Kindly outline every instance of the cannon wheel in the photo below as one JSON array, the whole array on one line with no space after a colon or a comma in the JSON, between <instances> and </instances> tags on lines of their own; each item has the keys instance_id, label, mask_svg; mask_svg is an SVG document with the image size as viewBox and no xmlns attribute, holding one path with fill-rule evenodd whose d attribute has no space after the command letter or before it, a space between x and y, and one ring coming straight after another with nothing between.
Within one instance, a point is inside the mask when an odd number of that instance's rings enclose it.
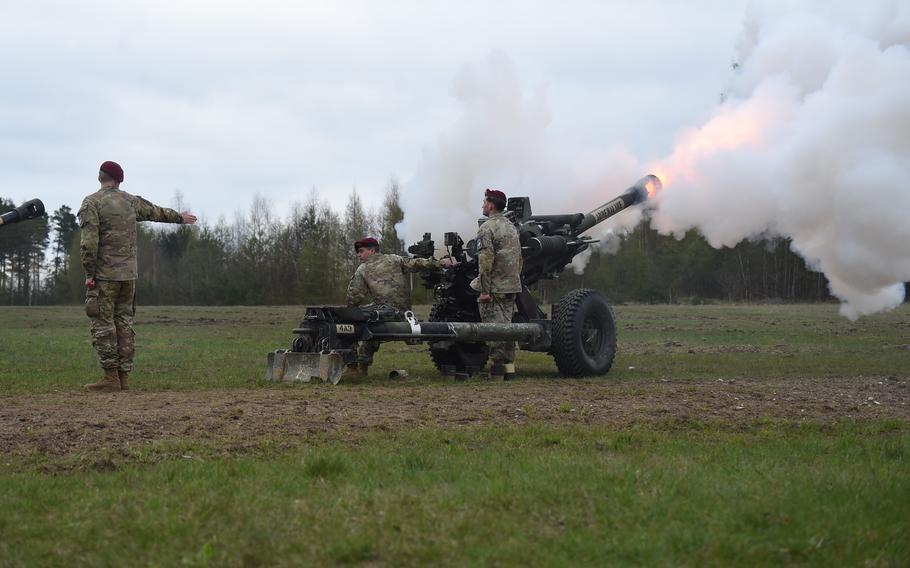
<instances>
[{"instance_id":1,"label":"cannon wheel","mask_svg":"<svg viewBox=\"0 0 910 568\"><path fill-rule=\"evenodd\" d=\"M438 344L430 343L429 349L431 358L435 366L441 373L445 374L450 372L472 374L482 371L488 360L490 349L484 342L468 343L460 343L440 342L449 346L439 348ZM449 321L446 316L444 303L438 302L433 304L429 317L429 321Z\"/></svg>"},{"instance_id":2,"label":"cannon wheel","mask_svg":"<svg viewBox=\"0 0 910 568\"><path fill-rule=\"evenodd\" d=\"M616 338L615 323L612 308L604 297L597 290L587 289L577 289L564 296L553 308L552 319L553 341L551 350L560 373L569 376L605 375L611 368L616 352Z\"/></svg>"}]
</instances>

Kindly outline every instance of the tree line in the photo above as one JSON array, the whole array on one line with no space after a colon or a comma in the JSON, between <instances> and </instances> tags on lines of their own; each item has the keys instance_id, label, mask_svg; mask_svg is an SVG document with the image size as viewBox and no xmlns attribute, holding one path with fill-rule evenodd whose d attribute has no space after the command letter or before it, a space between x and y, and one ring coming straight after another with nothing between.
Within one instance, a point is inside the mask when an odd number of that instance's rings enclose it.
<instances>
[{"instance_id":1,"label":"tree line","mask_svg":"<svg viewBox=\"0 0 910 568\"><path fill-rule=\"evenodd\" d=\"M405 244L396 234L395 225L403 220L398 181L391 179L378 212L366 209L356 190L352 191L343 212L334 211L314 187L305 201L294 205L285 217L277 216L264 198L255 196L249 211L230 222L223 219L214 224L202 223L192 226L139 226L139 290L142 305L277 305L343 302L347 283L357 264L351 243L365 235L378 235L384 252L405 254ZM535 289L542 302L553 302L574 287L591 287L601 290L614 302L674 303L716 300L737 301L829 301L828 283L823 274L809 270L802 259L791 251L787 238L741 243L732 248L714 249L695 231L680 240L658 234L643 223L621 238L616 254L592 254L582 275L568 269L556 280L539 282ZM49 216L0 228L0 305L66 304L82 302L84 276L79 255L79 230L75 212L65 204ZM414 303L428 303L432 296L414 277ZM0 198L0 214L15 207L10 200Z\"/></svg>"}]
</instances>

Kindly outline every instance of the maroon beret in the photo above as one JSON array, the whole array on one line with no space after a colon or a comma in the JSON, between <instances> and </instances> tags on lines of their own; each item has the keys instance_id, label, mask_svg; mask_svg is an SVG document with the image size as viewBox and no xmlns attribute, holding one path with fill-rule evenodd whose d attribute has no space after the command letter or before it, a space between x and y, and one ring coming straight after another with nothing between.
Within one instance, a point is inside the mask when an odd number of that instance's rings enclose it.
<instances>
[{"instance_id":1,"label":"maroon beret","mask_svg":"<svg viewBox=\"0 0 910 568\"><path fill-rule=\"evenodd\" d=\"M123 182L124 178L124 174L123 170L121 166L115 162L111 161L106 161L100 165L100 170L106 173L112 177L115 181L119 183Z\"/></svg>"},{"instance_id":2,"label":"maroon beret","mask_svg":"<svg viewBox=\"0 0 910 568\"><path fill-rule=\"evenodd\" d=\"M486 189L485 194L485 198L489 198L496 199L500 200L504 205L507 201L506 196L502 191L491 189Z\"/></svg>"},{"instance_id":3,"label":"maroon beret","mask_svg":"<svg viewBox=\"0 0 910 568\"><path fill-rule=\"evenodd\" d=\"M379 243L377 239L373 237L365 237L354 242L354 248L355 252L361 248L370 247L379 247Z\"/></svg>"}]
</instances>

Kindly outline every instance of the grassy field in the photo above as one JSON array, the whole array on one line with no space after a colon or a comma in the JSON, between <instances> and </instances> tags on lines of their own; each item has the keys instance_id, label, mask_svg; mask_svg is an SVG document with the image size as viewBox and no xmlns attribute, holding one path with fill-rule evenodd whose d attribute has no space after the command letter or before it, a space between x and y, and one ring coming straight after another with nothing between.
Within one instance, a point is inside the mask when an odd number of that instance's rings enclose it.
<instances>
[{"instance_id":1,"label":"grassy field","mask_svg":"<svg viewBox=\"0 0 910 568\"><path fill-rule=\"evenodd\" d=\"M905 374L910 371L910 305L905 304L901 309L852 322L838 315L835 304L742 306L716 305L690 306L616 306L619 349L610 380L625 381L646 378L676 379L698 377L725 378ZM197 389L263 386L266 353L289 344L290 330L298 324L303 310L297 307L141 307L137 317L137 387L147 389ZM0 360L10 361L0 369L0 393L39 392L73 389L96 379L98 371L85 317L79 307L40 307L32 308L0 308ZM388 344L378 352L376 370L406 367L414 378L437 383L440 379L421 346ZM544 354L518 353L523 375L536 378L553 377L556 368L551 358Z\"/></svg>"},{"instance_id":2,"label":"grassy field","mask_svg":"<svg viewBox=\"0 0 910 568\"><path fill-rule=\"evenodd\" d=\"M266 352L286 345L300 308L142 307L137 318L136 390L128 393L89 396L79 388L98 376L85 318L78 308L0 308L0 566L59 566L454 565L717 565L910 566L910 306L854 322L839 317L835 305L700 306L617 306L619 353L609 376L579 382L558 378L551 358L541 354L519 353L520 380L514 383L456 382L439 377L421 346L387 345L378 353L373 379L337 385L279 385L263 382ZM381 377L391 368L408 368L409 379L393 382ZM758 412L738 411L740 400L763 405Z\"/></svg>"}]
</instances>

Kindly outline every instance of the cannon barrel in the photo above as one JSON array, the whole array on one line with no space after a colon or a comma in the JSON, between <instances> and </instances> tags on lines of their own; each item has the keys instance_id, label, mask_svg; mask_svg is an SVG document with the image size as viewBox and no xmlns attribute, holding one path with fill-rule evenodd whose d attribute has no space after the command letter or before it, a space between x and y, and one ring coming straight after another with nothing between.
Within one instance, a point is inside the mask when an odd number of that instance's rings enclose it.
<instances>
[{"instance_id":1,"label":"cannon barrel","mask_svg":"<svg viewBox=\"0 0 910 568\"><path fill-rule=\"evenodd\" d=\"M34 218L45 215L45 207L41 200L37 199L33 199L26 202L14 209L0 215L0 226Z\"/></svg>"},{"instance_id":2,"label":"cannon barrel","mask_svg":"<svg viewBox=\"0 0 910 568\"><path fill-rule=\"evenodd\" d=\"M573 234L577 236L596 225L627 208L648 199L648 187L659 190L661 186L661 182L657 176L650 174L641 179L616 198L584 215L582 220L577 224L573 226Z\"/></svg>"},{"instance_id":3,"label":"cannon barrel","mask_svg":"<svg viewBox=\"0 0 910 568\"><path fill-rule=\"evenodd\" d=\"M555 227L566 225L574 227L580 224L584 220L585 215L581 213L577 213L573 214L541 215L534 215L529 219L541 225L548 224Z\"/></svg>"},{"instance_id":4,"label":"cannon barrel","mask_svg":"<svg viewBox=\"0 0 910 568\"><path fill-rule=\"evenodd\" d=\"M661 188L661 181L654 175L647 175L617 197L586 214L530 215L529 203L519 203L521 212L527 212L526 221L517 222L523 257L522 280L524 284L529 286L542 278L552 278L566 267L575 256L588 248L591 238L581 236L585 231L625 209L648 199L649 190L655 191ZM526 198L512 198L517 200Z\"/></svg>"}]
</instances>

